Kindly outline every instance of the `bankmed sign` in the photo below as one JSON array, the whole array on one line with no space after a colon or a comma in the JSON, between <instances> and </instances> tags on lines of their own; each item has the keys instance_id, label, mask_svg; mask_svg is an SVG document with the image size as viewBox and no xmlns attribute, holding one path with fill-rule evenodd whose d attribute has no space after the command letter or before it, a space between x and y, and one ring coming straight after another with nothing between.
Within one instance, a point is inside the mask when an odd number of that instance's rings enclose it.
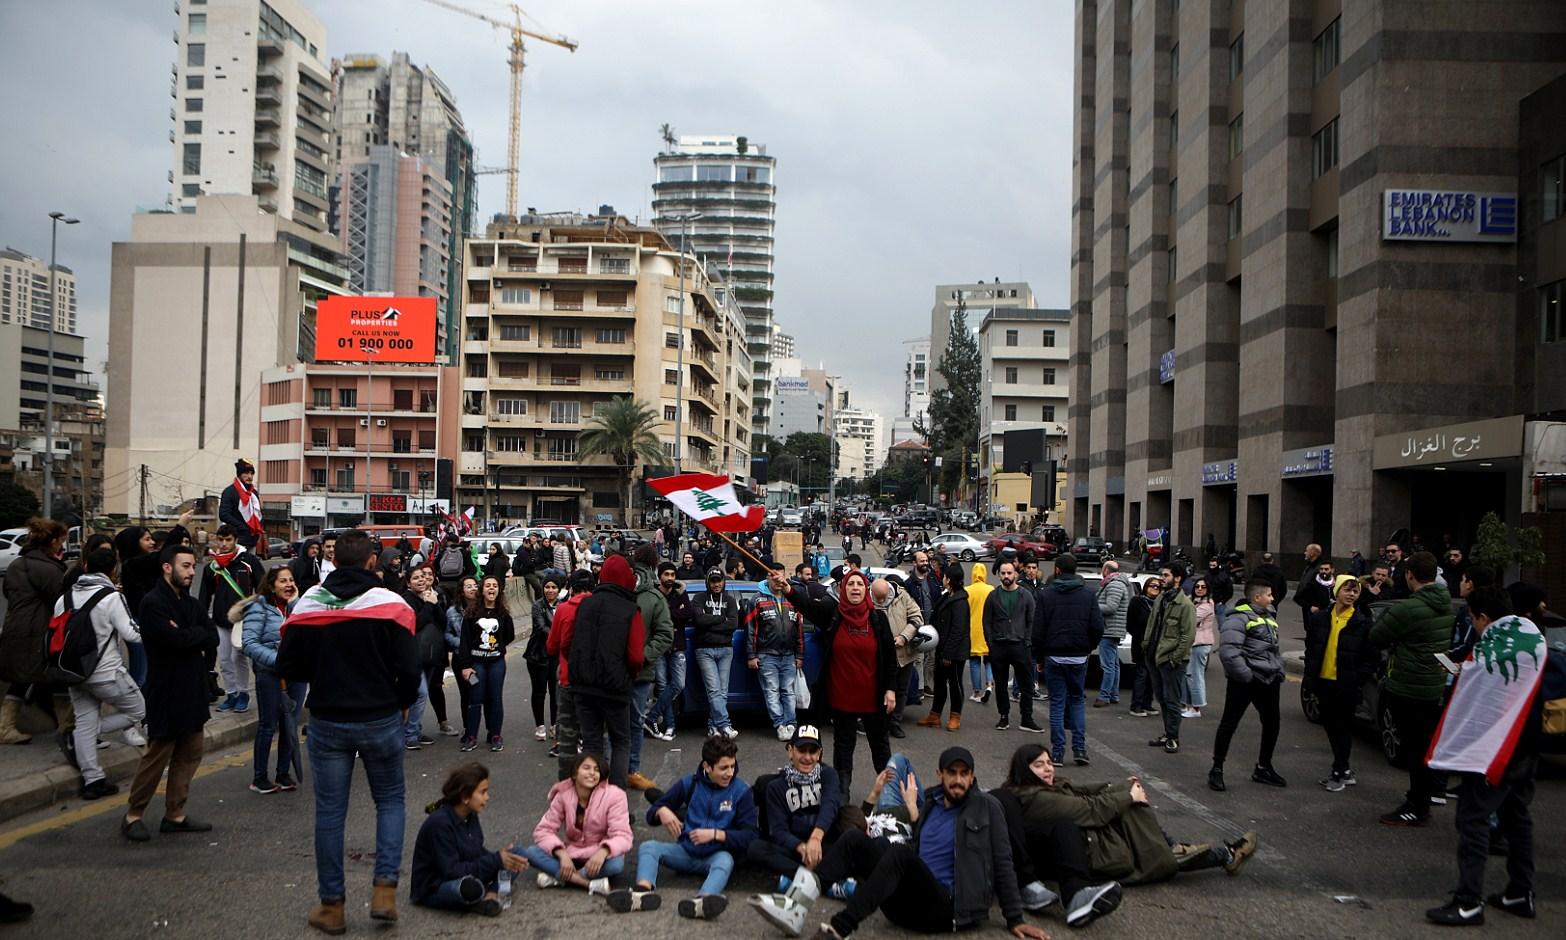
<instances>
[{"instance_id":1,"label":"bankmed sign","mask_svg":"<svg viewBox=\"0 0 1566 940\"><path fill-rule=\"evenodd\" d=\"M1516 239L1518 215L1517 196L1512 193L1487 193L1456 191L1390 189L1383 192L1383 239L1388 240L1513 243Z\"/></svg>"}]
</instances>

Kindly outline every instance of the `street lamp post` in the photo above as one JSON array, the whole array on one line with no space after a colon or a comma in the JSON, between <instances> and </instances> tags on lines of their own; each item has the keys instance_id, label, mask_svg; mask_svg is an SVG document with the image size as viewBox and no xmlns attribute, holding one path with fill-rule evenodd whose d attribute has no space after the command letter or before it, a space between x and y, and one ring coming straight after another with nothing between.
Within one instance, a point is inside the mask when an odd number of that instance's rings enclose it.
<instances>
[{"instance_id":1,"label":"street lamp post","mask_svg":"<svg viewBox=\"0 0 1566 940\"><path fill-rule=\"evenodd\" d=\"M366 469L364 519L367 524L373 524L374 520L371 514L372 471L371 458L373 447L374 412L373 397L373 362L376 350L367 346L361 350L365 353L367 367L366 396L365 453Z\"/></svg>"},{"instance_id":2,"label":"street lamp post","mask_svg":"<svg viewBox=\"0 0 1566 940\"><path fill-rule=\"evenodd\" d=\"M701 213L692 213L681 216L671 216L665 218L682 223L679 253L679 324L677 350L677 393L675 427L674 458L677 472L683 472L683 427L685 328L685 281L687 240L689 223L702 217ZM631 509L627 506L627 515Z\"/></svg>"},{"instance_id":3,"label":"street lamp post","mask_svg":"<svg viewBox=\"0 0 1566 940\"><path fill-rule=\"evenodd\" d=\"M54 390L55 375L54 356L54 340L58 317L58 306L56 264L57 232L59 223L70 225L78 224L79 219L67 217L63 212L55 211L48 214L51 221L51 234L49 291L50 297L50 320L48 324L45 431L45 452L43 464L43 517L52 518L52 489Z\"/></svg>"}]
</instances>

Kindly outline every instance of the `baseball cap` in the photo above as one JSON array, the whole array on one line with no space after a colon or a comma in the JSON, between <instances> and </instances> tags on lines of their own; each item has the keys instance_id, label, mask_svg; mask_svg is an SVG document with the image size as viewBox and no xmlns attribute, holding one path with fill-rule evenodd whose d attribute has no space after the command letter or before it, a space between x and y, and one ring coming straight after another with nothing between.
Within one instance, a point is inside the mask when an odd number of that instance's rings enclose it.
<instances>
[{"instance_id":1,"label":"baseball cap","mask_svg":"<svg viewBox=\"0 0 1566 940\"><path fill-rule=\"evenodd\" d=\"M806 724L797 726L788 743L792 746L798 747L803 744L809 744L820 748L821 744L820 732L816 726Z\"/></svg>"},{"instance_id":2,"label":"baseball cap","mask_svg":"<svg viewBox=\"0 0 1566 940\"><path fill-rule=\"evenodd\" d=\"M944 750L939 757L938 768L943 771L947 770L951 765L957 762L964 762L971 770L977 768L971 753L966 747L954 746Z\"/></svg>"},{"instance_id":3,"label":"baseball cap","mask_svg":"<svg viewBox=\"0 0 1566 940\"><path fill-rule=\"evenodd\" d=\"M706 580L721 579L719 580L726 579L726 573L719 567L713 567L708 570L706 574Z\"/></svg>"}]
</instances>

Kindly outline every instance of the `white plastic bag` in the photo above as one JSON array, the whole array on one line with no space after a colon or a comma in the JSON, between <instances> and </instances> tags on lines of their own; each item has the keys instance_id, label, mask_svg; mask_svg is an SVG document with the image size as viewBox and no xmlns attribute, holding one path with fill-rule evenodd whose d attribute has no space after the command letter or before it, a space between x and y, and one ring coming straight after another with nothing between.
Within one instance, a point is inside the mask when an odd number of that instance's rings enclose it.
<instances>
[{"instance_id":1,"label":"white plastic bag","mask_svg":"<svg viewBox=\"0 0 1566 940\"><path fill-rule=\"evenodd\" d=\"M811 705L811 693L803 668L796 669L794 683L795 709L809 709Z\"/></svg>"}]
</instances>

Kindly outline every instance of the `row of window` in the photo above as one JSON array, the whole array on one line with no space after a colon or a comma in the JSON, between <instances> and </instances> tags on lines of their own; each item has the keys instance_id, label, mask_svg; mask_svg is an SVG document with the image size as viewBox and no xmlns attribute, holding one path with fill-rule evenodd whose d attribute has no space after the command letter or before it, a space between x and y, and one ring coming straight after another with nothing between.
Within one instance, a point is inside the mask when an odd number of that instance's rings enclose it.
<instances>
[{"instance_id":1,"label":"row of window","mask_svg":"<svg viewBox=\"0 0 1566 940\"><path fill-rule=\"evenodd\" d=\"M1018 404L1005 404L1003 408L1003 420L1010 421L1019 420ZM1041 420L1047 422L1054 422L1056 418L1056 405L1043 405L1041 409Z\"/></svg>"},{"instance_id":2,"label":"row of window","mask_svg":"<svg viewBox=\"0 0 1566 940\"><path fill-rule=\"evenodd\" d=\"M1004 384L1019 384L1019 367L1004 367ZM1051 385L1056 384L1056 368L1046 367L1042 369L1042 384Z\"/></svg>"},{"instance_id":3,"label":"row of window","mask_svg":"<svg viewBox=\"0 0 1566 940\"><path fill-rule=\"evenodd\" d=\"M688 182L692 181L715 182L736 182L769 183L771 178L770 167L759 166L724 164L700 164L695 166L687 165L673 165L661 167L660 182Z\"/></svg>"},{"instance_id":4,"label":"row of window","mask_svg":"<svg viewBox=\"0 0 1566 940\"><path fill-rule=\"evenodd\" d=\"M1017 347L1020 343L1020 330L1005 330L1005 345L1009 347ZM1054 347L1056 343L1056 331L1050 329L1042 330L1041 345L1045 347Z\"/></svg>"}]
</instances>

